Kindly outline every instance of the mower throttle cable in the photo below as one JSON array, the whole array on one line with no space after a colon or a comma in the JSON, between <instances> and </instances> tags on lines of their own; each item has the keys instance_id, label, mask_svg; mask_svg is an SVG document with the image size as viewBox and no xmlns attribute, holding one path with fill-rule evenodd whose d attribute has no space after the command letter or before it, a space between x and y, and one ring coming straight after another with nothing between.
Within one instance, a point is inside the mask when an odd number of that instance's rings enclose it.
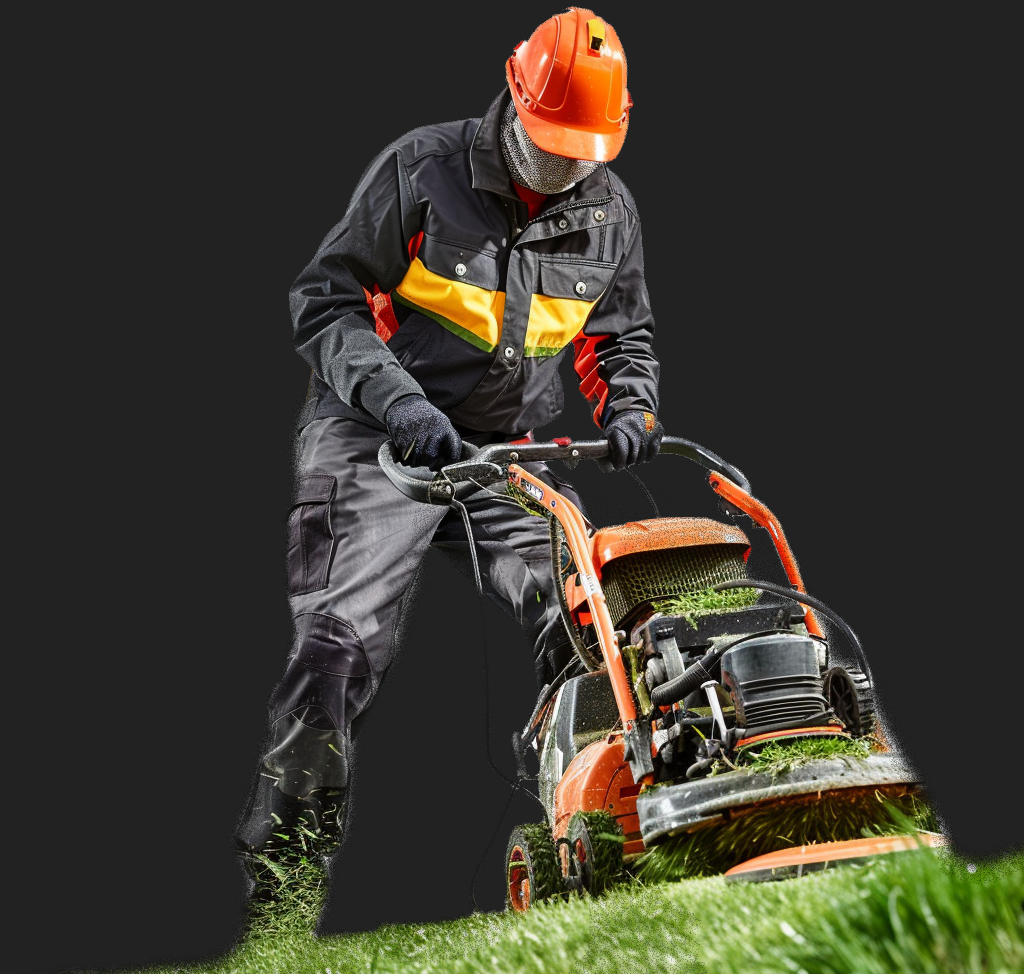
<instances>
[{"instance_id":1,"label":"mower throttle cable","mask_svg":"<svg viewBox=\"0 0 1024 974\"><path fill-rule=\"evenodd\" d=\"M511 786L511 790L498 817L492 834L485 845L471 881L470 900L473 910L481 913L475 894L476 881L488 852L492 845L515 795L521 789L540 804L546 819L547 813L538 797L524 787L525 783L537 779L529 776L523 759L525 752L518 743L519 732L512 732L517 768L516 780L509 779L497 766L491 752L491 737L489 695L490 680L484 616L486 605L471 519L466 505L452 495L450 505L459 510L466 532L480 608L481 636L480 641L484 672L485 748L488 760L495 773Z\"/></svg>"},{"instance_id":2,"label":"mower throttle cable","mask_svg":"<svg viewBox=\"0 0 1024 974\"><path fill-rule=\"evenodd\" d=\"M631 468L626 468L626 472L638 483L643 490L651 504L652 508L654 509L655 517L660 517L660 513L657 505L649 490L638 475Z\"/></svg>"},{"instance_id":3,"label":"mower throttle cable","mask_svg":"<svg viewBox=\"0 0 1024 974\"><path fill-rule=\"evenodd\" d=\"M489 669L485 638L486 628L483 622L483 611L485 607L483 587L469 513L464 503L452 496L451 505L459 510L467 535L468 546L473 568L474 578L481 609L481 642L484 671L485 731L485 748L490 765L497 775L514 787L518 783L510 779L497 767L491 753L490 740L491 736L489 704Z\"/></svg>"}]
</instances>

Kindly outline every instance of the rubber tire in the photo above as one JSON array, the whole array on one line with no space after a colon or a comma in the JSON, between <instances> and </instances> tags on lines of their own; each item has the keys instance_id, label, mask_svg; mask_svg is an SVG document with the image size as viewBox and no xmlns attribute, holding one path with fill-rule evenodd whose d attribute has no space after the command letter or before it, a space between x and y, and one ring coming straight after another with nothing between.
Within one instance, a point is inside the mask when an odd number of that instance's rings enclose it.
<instances>
[{"instance_id":1,"label":"rubber tire","mask_svg":"<svg viewBox=\"0 0 1024 974\"><path fill-rule=\"evenodd\" d=\"M822 676L823 695L829 704L846 726L847 732L856 737L867 736L874 732L877 725L874 701L870 680L862 670L856 667L837 666L830 667Z\"/></svg>"},{"instance_id":2,"label":"rubber tire","mask_svg":"<svg viewBox=\"0 0 1024 974\"><path fill-rule=\"evenodd\" d=\"M526 912L532 904L560 895L562 888L561 873L556 859L553 839L548 826L543 824L518 825L511 833L506 852L506 909L515 912Z\"/></svg>"},{"instance_id":3,"label":"rubber tire","mask_svg":"<svg viewBox=\"0 0 1024 974\"><path fill-rule=\"evenodd\" d=\"M600 835L613 835L621 838L623 834L619 821L606 810L576 812L570 820L566 835L572 857L570 870L579 870L581 878L581 891L593 896L599 895L622 880L625 874L623 854L623 843L614 839L602 839Z\"/></svg>"}]
</instances>

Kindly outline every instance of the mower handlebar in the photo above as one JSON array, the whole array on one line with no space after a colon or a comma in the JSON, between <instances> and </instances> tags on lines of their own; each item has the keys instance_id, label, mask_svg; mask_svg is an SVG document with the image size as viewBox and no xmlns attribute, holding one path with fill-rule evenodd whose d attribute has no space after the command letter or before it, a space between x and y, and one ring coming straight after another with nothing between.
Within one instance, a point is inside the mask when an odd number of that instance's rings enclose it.
<instances>
[{"instance_id":1,"label":"mower handlebar","mask_svg":"<svg viewBox=\"0 0 1024 974\"><path fill-rule=\"evenodd\" d=\"M606 460L610 451L606 439L577 441L561 439L556 441L531 442L522 444L498 443L479 448L467 443L463 444L462 458L455 463L446 465L436 472L426 467L412 467L400 463L394 443L390 439L383 443L378 453L378 462L391 481L407 496L420 502L445 505L479 487L505 480L511 463L557 459L573 463L580 459ZM659 453L684 456L709 470L719 472L749 494L750 483L740 470L697 443L679 437L663 436Z\"/></svg>"}]
</instances>

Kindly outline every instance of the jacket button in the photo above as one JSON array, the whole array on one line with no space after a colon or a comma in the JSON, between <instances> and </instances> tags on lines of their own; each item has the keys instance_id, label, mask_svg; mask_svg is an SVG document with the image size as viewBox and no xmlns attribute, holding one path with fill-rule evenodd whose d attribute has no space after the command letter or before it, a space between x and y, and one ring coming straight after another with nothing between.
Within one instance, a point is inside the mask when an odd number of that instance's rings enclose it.
<instances>
[{"instance_id":1,"label":"jacket button","mask_svg":"<svg viewBox=\"0 0 1024 974\"><path fill-rule=\"evenodd\" d=\"M575 284L575 290L577 294L582 295L586 292L587 287L586 282L580 281Z\"/></svg>"},{"instance_id":2,"label":"jacket button","mask_svg":"<svg viewBox=\"0 0 1024 974\"><path fill-rule=\"evenodd\" d=\"M568 222L565 218L561 218L558 222L558 227L563 230L568 227Z\"/></svg>"},{"instance_id":3,"label":"jacket button","mask_svg":"<svg viewBox=\"0 0 1024 974\"><path fill-rule=\"evenodd\" d=\"M515 349L511 346L505 346L503 354L507 359L511 359L515 354Z\"/></svg>"},{"instance_id":4,"label":"jacket button","mask_svg":"<svg viewBox=\"0 0 1024 974\"><path fill-rule=\"evenodd\" d=\"M600 222L604 220L606 216L605 211L599 209L595 211L594 216L595 221Z\"/></svg>"},{"instance_id":5,"label":"jacket button","mask_svg":"<svg viewBox=\"0 0 1024 974\"><path fill-rule=\"evenodd\" d=\"M467 269L465 264L460 262L455 267L455 273L459 276L464 276Z\"/></svg>"}]
</instances>

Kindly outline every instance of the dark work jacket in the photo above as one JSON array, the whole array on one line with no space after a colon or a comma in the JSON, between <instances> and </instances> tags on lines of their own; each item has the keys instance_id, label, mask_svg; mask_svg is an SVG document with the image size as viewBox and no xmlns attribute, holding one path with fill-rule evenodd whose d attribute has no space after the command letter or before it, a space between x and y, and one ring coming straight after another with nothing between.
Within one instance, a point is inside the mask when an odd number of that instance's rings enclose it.
<instances>
[{"instance_id":1,"label":"dark work jacket","mask_svg":"<svg viewBox=\"0 0 1024 974\"><path fill-rule=\"evenodd\" d=\"M549 196L534 220L516 194L500 149L499 128L510 95L505 89L482 118L418 127L390 145L371 162L358 184L343 219L332 228L289 292L296 350L312 367L310 416L343 415L383 428L387 408L400 396L418 392L446 413L460 430L519 435L556 419L564 406L557 364L559 353L572 344L581 390L594 407L595 421L603 427L616 411L657 408L658 362L652 349L654 324L644 280L640 225L634 202L624 184L604 165L566 192Z\"/></svg>"}]
</instances>

